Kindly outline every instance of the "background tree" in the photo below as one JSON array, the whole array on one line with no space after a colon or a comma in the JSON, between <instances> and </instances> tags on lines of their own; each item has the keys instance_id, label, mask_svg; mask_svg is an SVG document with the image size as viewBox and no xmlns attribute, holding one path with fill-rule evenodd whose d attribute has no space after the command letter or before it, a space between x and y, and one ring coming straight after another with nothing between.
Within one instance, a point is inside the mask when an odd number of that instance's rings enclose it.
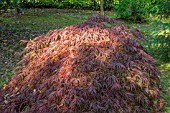
<instances>
[{"instance_id":1,"label":"background tree","mask_svg":"<svg viewBox=\"0 0 170 113\"><path fill-rule=\"evenodd\" d=\"M104 1L102 0L100 0L100 5L101 15L104 15Z\"/></svg>"},{"instance_id":2,"label":"background tree","mask_svg":"<svg viewBox=\"0 0 170 113\"><path fill-rule=\"evenodd\" d=\"M148 9L149 5L147 4L150 4L150 0L119 0L119 3L118 4L114 6L114 9L117 13L117 17L118 17L125 20L130 20L137 21L139 22L144 21L144 20L148 13Z\"/></svg>"}]
</instances>

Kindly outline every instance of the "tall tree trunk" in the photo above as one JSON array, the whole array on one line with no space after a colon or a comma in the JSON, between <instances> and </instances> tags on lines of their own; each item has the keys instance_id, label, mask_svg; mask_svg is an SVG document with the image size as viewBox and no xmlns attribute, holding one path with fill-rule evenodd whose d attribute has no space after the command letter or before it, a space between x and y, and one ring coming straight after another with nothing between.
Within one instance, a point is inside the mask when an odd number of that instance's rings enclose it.
<instances>
[{"instance_id":1,"label":"tall tree trunk","mask_svg":"<svg viewBox=\"0 0 170 113\"><path fill-rule=\"evenodd\" d=\"M104 15L104 0L100 0L100 9L101 13L100 11L101 15Z\"/></svg>"}]
</instances>

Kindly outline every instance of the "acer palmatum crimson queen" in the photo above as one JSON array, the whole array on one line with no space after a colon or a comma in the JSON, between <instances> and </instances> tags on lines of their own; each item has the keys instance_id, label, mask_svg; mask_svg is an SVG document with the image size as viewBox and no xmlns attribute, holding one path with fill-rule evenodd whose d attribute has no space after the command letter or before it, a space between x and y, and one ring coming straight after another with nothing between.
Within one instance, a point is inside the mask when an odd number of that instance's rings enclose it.
<instances>
[{"instance_id":1,"label":"acer palmatum crimson queen","mask_svg":"<svg viewBox=\"0 0 170 113\"><path fill-rule=\"evenodd\" d=\"M146 113L157 112L159 98L160 98L159 80L158 76L160 73L155 67L152 62L152 58L144 49L137 40L144 40L143 35L145 35L134 28L127 27L115 20L104 16L96 15L92 15L84 22L58 29L49 31L46 35L40 36L28 41L27 45L23 52L24 56L22 60L16 65L15 74L10 79L5 88L0 88L0 112L7 113L19 113L17 112L27 113L80 113L84 112L89 113Z\"/></svg>"}]
</instances>

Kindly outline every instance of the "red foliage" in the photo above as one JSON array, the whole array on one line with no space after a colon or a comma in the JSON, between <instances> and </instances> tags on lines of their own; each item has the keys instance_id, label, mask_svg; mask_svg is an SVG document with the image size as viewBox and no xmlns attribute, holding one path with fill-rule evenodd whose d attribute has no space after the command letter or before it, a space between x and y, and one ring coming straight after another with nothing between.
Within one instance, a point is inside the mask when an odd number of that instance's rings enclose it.
<instances>
[{"instance_id":1,"label":"red foliage","mask_svg":"<svg viewBox=\"0 0 170 113\"><path fill-rule=\"evenodd\" d=\"M143 47L133 38L136 37L143 40L143 34L136 29L127 27L113 19L103 16L93 15L84 22L74 25L50 31L44 36L40 36L28 42L23 54L25 54L23 58L16 67L15 71L16 71L7 84L6 88L0 88L0 112L7 113L16 113L20 112L25 113L80 113L84 112L88 113L92 112L97 113L147 113L156 112L159 98L159 77L158 79L159 72L153 64L151 56L147 54ZM112 26L108 28L107 24L111 24Z\"/></svg>"}]
</instances>

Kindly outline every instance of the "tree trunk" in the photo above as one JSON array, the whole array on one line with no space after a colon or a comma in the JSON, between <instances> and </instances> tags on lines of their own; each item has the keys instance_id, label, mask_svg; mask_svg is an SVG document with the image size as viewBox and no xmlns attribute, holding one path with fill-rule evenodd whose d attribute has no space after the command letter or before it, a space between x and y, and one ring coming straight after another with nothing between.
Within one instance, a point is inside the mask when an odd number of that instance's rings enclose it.
<instances>
[{"instance_id":1,"label":"tree trunk","mask_svg":"<svg viewBox=\"0 0 170 113\"><path fill-rule=\"evenodd\" d=\"M104 0L100 0L100 9L101 13L100 11L101 15L104 15Z\"/></svg>"}]
</instances>

